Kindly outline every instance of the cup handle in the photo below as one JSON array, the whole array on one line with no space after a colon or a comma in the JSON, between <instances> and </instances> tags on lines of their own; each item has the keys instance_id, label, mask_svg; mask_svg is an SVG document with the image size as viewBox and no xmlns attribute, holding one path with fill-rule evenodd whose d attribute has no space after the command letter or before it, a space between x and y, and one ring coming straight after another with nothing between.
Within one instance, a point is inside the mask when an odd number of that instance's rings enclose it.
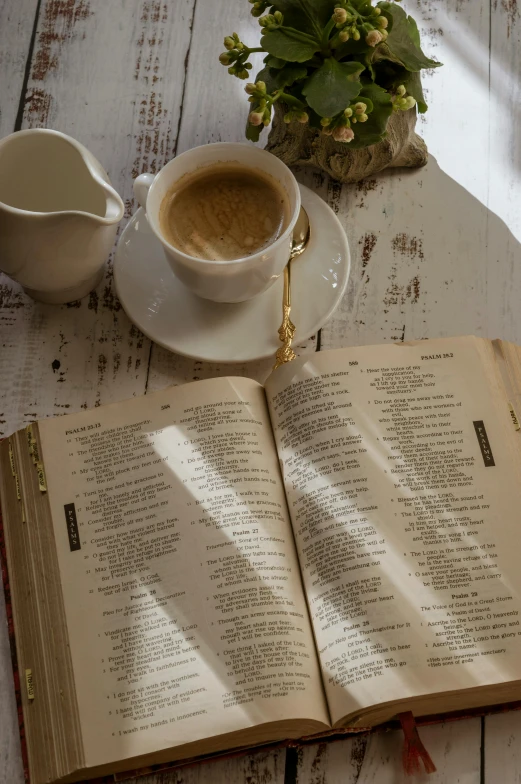
<instances>
[{"instance_id":1,"label":"cup handle","mask_svg":"<svg viewBox=\"0 0 521 784\"><path fill-rule=\"evenodd\" d=\"M148 173L143 173L134 180L133 187L134 194L142 208L146 210L146 203L149 190L155 179L155 175Z\"/></svg>"}]
</instances>

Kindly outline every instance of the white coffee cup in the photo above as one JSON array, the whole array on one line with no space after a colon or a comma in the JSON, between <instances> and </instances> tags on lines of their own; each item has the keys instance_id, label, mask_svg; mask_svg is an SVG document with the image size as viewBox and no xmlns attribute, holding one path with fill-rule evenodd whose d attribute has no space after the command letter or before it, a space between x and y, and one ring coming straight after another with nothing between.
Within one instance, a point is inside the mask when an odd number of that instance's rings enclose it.
<instances>
[{"instance_id":1,"label":"white coffee cup","mask_svg":"<svg viewBox=\"0 0 521 784\"><path fill-rule=\"evenodd\" d=\"M134 183L134 192L140 204L145 210L149 225L162 244L166 257L174 273L182 283L200 297L218 302L241 302L252 298L268 289L282 273L288 261L293 229L299 214L301 199L297 181L286 165L270 153L250 145L237 143L215 143L191 149L167 163L157 175L145 174L138 176ZM289 221L283 233L268 247L247 257L226 261L215 261L189 256L169 243L161 231L159 216L161 204L165 196L183 176L219 162L232 162L241 164L250 169L257 169L270 175L275 179L287 196L289 208Z\"/></svg>"}]
</instances>

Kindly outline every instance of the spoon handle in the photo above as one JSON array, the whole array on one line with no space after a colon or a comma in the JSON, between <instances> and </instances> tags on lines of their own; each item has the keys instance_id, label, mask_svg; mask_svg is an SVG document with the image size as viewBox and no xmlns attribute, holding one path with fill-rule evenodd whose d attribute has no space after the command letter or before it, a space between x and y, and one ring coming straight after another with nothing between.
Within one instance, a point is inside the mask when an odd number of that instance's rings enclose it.
<instances>
[{"instance_id":1,"label":"spoon handle","mask_svg":"<svg viewBox=\"0 0 521 784\"><path fill-rule=\"evenodd\" d=\"M283 315L282 323L278 331L279 338L283 345L277 350L276 357L276 361L273 367L273 371L284 364L293 360L296 356L291 347L292 342L296 329L290 318L291 304L291 293L290 289L291 277L291 260L286 266L284 270Z\"/></svg>"}]
</instances>

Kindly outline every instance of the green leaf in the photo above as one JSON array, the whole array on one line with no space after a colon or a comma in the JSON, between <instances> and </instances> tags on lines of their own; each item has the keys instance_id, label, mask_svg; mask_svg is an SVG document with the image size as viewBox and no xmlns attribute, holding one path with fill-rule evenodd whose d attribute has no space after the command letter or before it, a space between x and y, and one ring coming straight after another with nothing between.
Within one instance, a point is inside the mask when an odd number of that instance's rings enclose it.
<instances>
[{"instance_id":1,"label":"green leaf","mask_svg":"<svg viewBox=\"0 0 521 784\"><path fill-rule=\"evenodd\" d=\"M274 78L272 69L265 67L257 74L255 78L255 82L261 81L265 82L267 93L272 94L277 88L277 84Z\"/></svg>"},{"instance_id":2,"label":"green leaf","mask_svg":"<svg viewBox=\"0 0 521 784\"><path fill-rule=\"evenodd\" d=\"M264 127L263 125L257 126L252 125L248 122L247 122L245 131L245 135L247 139L253 142L259 142L260 134Z\"/></svg>"},{"instance_id":3,"label":"green leaf","mask_svg":"<svg viewBox=\"0 0 521 784\"><path fill-rule=\"evenodd\" d=\"M349 145L351 149L359 149L376 143L385 137L387 124L392 112L392 103L390 94L387 91L375 84L366 84L362 88L357 100L366 102L368 106L372 103L373 109L369 115L369 119L364 123L358 123L352 127L356 136Z\"/></svg>"},{"instance_id":4,"label":"green leaf","mask_svg":"<svg viewBox=\"0 0 521 784\"><path fill-rule=\"evenodd\" d=\"M419 48L421 48L420 37L419 29L415 20L413 17L409 16L407 20L409 27L409 32L411 39L415 45Z\"/></svg>"},{"instance_id":5,"label":"green leaf","mask_svg":"<svg viewBox=\"0 0 521 784\"><path fill-rule=\"evenodd\" d=\"M377 5L388 15L392 17L392 28L385 43L395 62L399 62L409 71L418 71L424 68L438 67L442 64L430 59L421 51L419 32L415 21L397 4L389 2L382 2Z\"/></svg>"},{"instance_id":6,"label":"green leaf","mask_svg":"<svg viewBox=\"0 0 521 784\"><path fill-rule=\"evenodd\" d=\"M267 66L271 68L282 69L286 64L286 60L269 55L263 59Z\"/></svg>"},{"instance_id":7,"label":"green leaf","mask_svg":"<svg viewBox=\"0 0 521 784\"><path fill-rule=\"evenodd\" d=\"M386 42L384 42L375 47L372 54L371 58L373 65L384 60L390 62L394 63L402 69L405 67L400 58L393 54L389 48Z\"/></svg>"},{"instance_id":8,"label":"green leaf","mask_svg":"<svg viewBox=\"0 0 521 784\"><path fill-rule=\"evenodd\" d=\"M369 53L364 56L364 63L372 81L376 81L376 73L372 61L372 57L370 53Z\"/></svg>"},{"instance_id":9,"label":"green leaf","mask_svg":"<svg viewBox=\"0 0 521 784\"><path fill-rule=\"evenodd\" d=\"M289 64L274 73L274 80L278 88L282 89L293 84L297 80L305 78L307 75L307 69L300 65Z\"/></svg>"},{"instance_id":10,"label":"green leaf","mask_svg":"<svg viewBox=\"0 0 521 784\"><path fill-rule=\"evenodd\" d=\"M336 0L275 0L274 7L282 12L284 16L284 24L302 31L316 35L327 24L333 13Z\"/></svg>"},{"instance_id":11,"label":"green leaf","mask_svg":"<svg viewBox=\"0 0 521 784\"><path fill-rule=\"evenodd\" d=\"M322 66L313 73L303 86L302 91L305 96L310 107L323 117L332 117L347 107L351 101L359 95L362 86L358 76L364 69L363 64L356 62L341 63L333 58L327 58Z\"/></svg>"},{"instance_id":12,"label":"green leaf","mask_svg":"<svg viewBox=\"0 0 521 784\"><path fill-rule=\"evenodd\" d=\"M284 27L273 30L262 35L260 43L263 49L272 55L290 62L303 62L311 58L321 47L312 37L291 28Z\"/></svg>"},{"instance_id":13,"label":"green leaf","mask_svg":"<svg viewBox=\"0 0 521 784\"><path fill-rule=\"evenodd\" d=\"M365 53L374 51L373 48L368 45L362 37L358 42L351 38L334 49L335 58L338 60L342 60L348 56L355 55L358 57Z\"/></svg>"}]
</instances>

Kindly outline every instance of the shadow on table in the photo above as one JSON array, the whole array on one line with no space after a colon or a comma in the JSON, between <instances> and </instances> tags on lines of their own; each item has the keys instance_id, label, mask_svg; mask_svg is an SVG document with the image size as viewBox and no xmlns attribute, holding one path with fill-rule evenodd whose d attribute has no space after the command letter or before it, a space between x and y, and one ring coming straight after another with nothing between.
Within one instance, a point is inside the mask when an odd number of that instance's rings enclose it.
<instances>
[{"instance_id":1,"label":"shadow on table","mask_svg":"<svg viewBox=\"0 0 521 784\"><path fill-rule=\"evenodd\" d=\"M521 246L505 222L443 171L432 155L424 169L390 169L358 184L340 186L319 175L300 171L299 180L311 178L338 215L349 238L352 260L349 287L339 310L322 332L322 348L419 338L472 334L521 342L521 323L518 318L521 283Z\"/></svg>"}]
</instances>

